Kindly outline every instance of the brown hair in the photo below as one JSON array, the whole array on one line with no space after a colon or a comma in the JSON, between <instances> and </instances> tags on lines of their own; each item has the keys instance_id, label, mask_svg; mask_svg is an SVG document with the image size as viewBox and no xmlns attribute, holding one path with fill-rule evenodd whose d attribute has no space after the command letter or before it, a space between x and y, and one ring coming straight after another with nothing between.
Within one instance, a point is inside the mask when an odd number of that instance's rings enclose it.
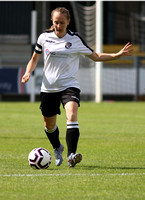
<instances>
[{"instance_id":1,"label":"brown hair","mask_svg":"<svg viewBox=\"0 0 145 200\"><path fill-rule=\"evenodd\" d=\"M59 7L55 9L51 12L51 20L52 20L54 12L58 12L65 15L68 21L70 18L70 14L68 10L66 8L62 7Z\"/></svg>"},{"instance_id":2,"label":"brown hair","mask_svg":"<svg viewBox=\"0 0 145 200\"><path fill-rule=\"evenodd\" d=\"M67 20L70 20L70 15L69 10L65 9L67 8L61 7L59 7L55 9L51 12L51 20L52 20L54 12L58 12L66 16ZM54 28L53 24L47 31L50 31L54 29Z\"/></svg>"}]
</instances>

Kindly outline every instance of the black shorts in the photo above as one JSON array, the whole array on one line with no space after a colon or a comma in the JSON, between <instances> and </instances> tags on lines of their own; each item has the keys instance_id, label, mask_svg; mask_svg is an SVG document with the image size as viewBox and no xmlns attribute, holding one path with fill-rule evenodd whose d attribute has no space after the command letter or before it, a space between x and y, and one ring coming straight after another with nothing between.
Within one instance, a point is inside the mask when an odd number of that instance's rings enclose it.
<instances>
[{"instance_id":1,"label":"black shorts","mask_svg":"<svg viewBox=\"0 0 145 200\"><path fill-rule=\"evenodd\" d=\"M53 93L49 93L41 92L40 95L41 105L40 103L40 108L43 116L47 117L51 117L57 114L60 114L60 105L62 102L63 108L67 102L72 101L76 102L80 107L80 90L76 88L70 87L72 88L67 88L66 90L59 92Z\"/></svg>"}]
</instances>

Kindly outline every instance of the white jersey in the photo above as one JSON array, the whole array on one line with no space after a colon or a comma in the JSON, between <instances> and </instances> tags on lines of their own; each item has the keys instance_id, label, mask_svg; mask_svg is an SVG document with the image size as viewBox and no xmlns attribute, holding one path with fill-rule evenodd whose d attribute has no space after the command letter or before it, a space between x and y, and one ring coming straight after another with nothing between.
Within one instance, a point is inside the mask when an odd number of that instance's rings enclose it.
<instances>
[{"instance_id":1,"label":"white jersey","mask_svg":"<svg viewBox=\"0 0 145 200\"><path fill-rule=\"evenodd\" d=\"M80 88L79 85L77 78L77 74L79 66L79 58L80 54L87 55L91 55L93 51L92 49L87 46L77 33L74 33L68 30L66 35L62 38L57 37L54 31L49 31L41 34L38 39L37 42L35 49L35 52L41 54L43 51L44 57L44 63L43 78L41 88L41 92L57 92L62 91L70 87Z\"/></svg>"}]
</instances>

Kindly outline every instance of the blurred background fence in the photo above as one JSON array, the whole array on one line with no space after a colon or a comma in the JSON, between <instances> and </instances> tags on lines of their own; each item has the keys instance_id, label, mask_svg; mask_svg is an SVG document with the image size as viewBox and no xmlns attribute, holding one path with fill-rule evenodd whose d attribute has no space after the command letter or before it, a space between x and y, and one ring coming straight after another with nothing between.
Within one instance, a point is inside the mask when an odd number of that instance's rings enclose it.
<instances>
[{"instance_id":1,"label":"blurred background fence","mask_svg":"<svg viewBox=\"0 0 145 200\"><path fill-rule=\"evenodd\" d=\"M37 37L46 29L51 26L50 13L54 8L62 6L67 8L70 10L71 20L69 27L72 31L77 31L89 46L95 50L96 46L95 37L95 21L96 1L77 1L67 1L63 2L51 1L40 2L40 1L33 2L29 1L23 2L10 2L2 1L0 4L0 80L0 101L29 100L30 96L31 81L24 85L22 85L20 81L32 53L31 36L31 12L34 8L37 12ZM116 61L106 62L103 63L102 76L102 90L103 100L119 100L132 101L145 99L145 61L144 57L145 47L145 2L141 1L129 2L123 1L122 2L116 1L103 1L103 52L113 53L119 50L130 40L134 46L134 56ZM81 96L82 100L95 100L95 85L96 81L95 70L95 63L86 57L81 57L80 60L79 78L81 89ZM35 73L35 92L36 100L38 100L41 83L43 66L43 57L42 55Z\"/></svg>"}]
</instances>

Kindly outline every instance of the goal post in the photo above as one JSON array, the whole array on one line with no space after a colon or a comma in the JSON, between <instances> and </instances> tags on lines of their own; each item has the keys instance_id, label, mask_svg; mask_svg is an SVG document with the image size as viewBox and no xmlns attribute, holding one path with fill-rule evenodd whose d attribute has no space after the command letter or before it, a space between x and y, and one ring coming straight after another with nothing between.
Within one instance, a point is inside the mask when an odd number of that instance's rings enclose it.
<instances>
[{"instance_id":1,"label":"goal post","mask_svg":"<svg viewBox=\"0 0 145 200\"><path fill-rule=\"evenodd\" d=\"M33 53L36 42L36 39L37 35L36 37L37 27L37 12L36 10L32 10L31 13L31 43L32 53ZM35 73L33 70L31 77L31 85L30 100L31 102L35 102Z\"/></svg>"},{"instance_id":2,"label":"goal post","mask_svg":"<svg viewBox=\"0 0 145 200\"><path fill-rule=\"evenodd\" d=\"M103 38L103 2L101 1L96 1L96 52L102 52ZM103 63L101 62L96 62L95 69L95 102L100 103L102 100L102 71Z\"/></svg>"}]
</instances>

